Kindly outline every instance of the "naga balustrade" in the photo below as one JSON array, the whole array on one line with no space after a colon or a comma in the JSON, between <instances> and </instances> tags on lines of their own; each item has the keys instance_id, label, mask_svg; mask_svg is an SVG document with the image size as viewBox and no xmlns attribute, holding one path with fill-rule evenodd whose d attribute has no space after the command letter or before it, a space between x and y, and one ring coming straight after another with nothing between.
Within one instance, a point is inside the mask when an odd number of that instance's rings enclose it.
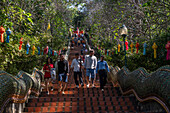
<instances>
[{"instance_id":1,"label":"naga balustrade","mask_svg":"<svg viewBox=\"0 0 170 113\"><path fill-rule=\"evenodd\" d=\"M113 82L114 86L118 85L123 95L134 94L139 102L144 102L144 104L146 104L150 102L147 107L150 106L150 110L160 112L166 111L168 113L170 112L170 69L170 65L166 65L166 66L161 67L155 71L151 73L149 73L143 68L142 67L137 69L132 72L131 72L125 67L121 68L121 69L118 67L112 68L114 67L110 67L111 72L108 77L109 77L109 80ZM139 109L143 110L146 109L142 107L146 106L141 104L141 107L139 104ZM156 106L154 110L153 106Z\"/></svg>"},{"instance_id":2,"label":"naga balustrade","mask_svg":"<svg viewBox=\"0 0 170 113\"><path fill-rule=\"evenodd\" d=\"M155 71L151 73L148 73L145 68L139 68L131 72L125 66L120 69L118 66L114 67L110 66L110 73L108 73L108 75L107 80L111 82L112 82L114 87L120 87L121 93L124 95L132 95L132 94L137 98L138 102L138 107L139 111L158 112L165 112L170 113L170 65L166 65L166 66L161 67ZM101 54L96 51L96 53L98 57L98 59L100 55ZM86 45L87 43L89 50L90 48L86 40Z\"/></svg>"},{"instance_id":3,"label":"naga balustrade","mask_svg":"<svg viewBox=\"0 0 170 113\"><path fill-rule=\"evenodd\" d=\"M42 72L36 68L35 67L32 73L33 74L29 74L23 71L21 71L15 76L12 75L4 71L0 71L0 107L0 113L7 112L21 112L22 108L24 107L24 103L26 102L30 95L35 96L39 96L41 83L41 79L43 75L43 72ZM15 108L18 107L18 109ZM16 111L17 110L19 111Z\"/></svg>"},{"instance_id":4,"label":"naga balustrade","mask_svg":"<svg viewBox=\"0 0 170 113\"><path fill-rule=\"evenodd\" d=\"M25 103L28 103L28 99L31 98L35 98L39 96L42 90L41 86L41 82L45 81L44 80L44 73L36 68L34 68L32 74L27 73L23 71L21 71L15 76L8 73L0 70L0 113L22 113L23 110L25 106ZM65 54L65 58L68 59L68 57L70 50L70 42L68 45L68 48Z\"/></svg>"}]
</instances>

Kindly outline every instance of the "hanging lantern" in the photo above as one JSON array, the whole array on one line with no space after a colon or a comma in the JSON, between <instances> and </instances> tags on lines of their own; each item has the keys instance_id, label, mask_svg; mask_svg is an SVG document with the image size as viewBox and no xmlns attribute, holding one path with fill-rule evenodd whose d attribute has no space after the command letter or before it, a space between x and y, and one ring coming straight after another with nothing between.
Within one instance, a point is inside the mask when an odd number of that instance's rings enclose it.
<instances>
[{"instance_id":1,"label":"hanging lantern","mask_svg":"<svg viewBox=\"0 0 170 113\"><path fill-rule=\"evenodd\" d=\"M35 53L35 45L33 43L32 51L33 51L32 55L36 54Z\"/></svg>"},{"instance_id":2,"label":"hanging lantern","mask_svg":"<svg viewBox=\"0 0 170 113\"><path fill-rule=\"evenodd\" d=\"M30 45L28 40L26 47L26 51L27 49L26 54L29 54L29 51Z\"/></svg>"},{"instance_id":3,"label":"hanging lantern","mask_svg":"<svg viewBox=\"0 0 170 113\"><path fill-rule=\"evenodd\" d=\"M51 47L49 53L50 51L50 55L52 55L52 49Z\"/></svg>"},{"instance_id":4,"label":"hanging lantern","mask_svg":"<svg viewBox=\"0 0 170 113\"><path fill-rule=\"evenodd\" d=\"M48 53L48 49L49 49L47 45L45 49L44 47L44 55L47 55Z\"/></svg>"},{"instance_id":5,"label":"hanging lantern","mask_svg":"<svg viewBox=\"0 0 170 113\"><path fill-rule=\"evenodd\" d=\"M137 41L135 48L136 46L136 53L138 53L139 47L139 43Z\"/></svg>"},{"instance_id":6,"label":"hanging lantern","mask_svg":"<svg viewBox=\"0 0 170 113\"><path fill-rule=\"evenodd\" d=\"M126 47L126 52L128 49L128 41L126 39L125 43Z\"/></svg>"},{"instance_id":7,"label":"hanging lantern","mask_svg":"<svg viewBox=\"0 0 170 113\"><path fill-rule=\"evenodd\" d=\"M40 47L37 47L38 53L39 56L41 52L40 50Z\"/></svg>"},{"instance_id":8,"label":"hanging lantern","mask_svg":"<svg viewBox=\"0 0 170 113\"><path fill-rule=\"evenodd\" d=\"M146 41L143 45L143 55L146 55L146 50L147 46Z\"/></svg>"},{"instance_id":9,"label":"hanging lantern","mask_svg":"<svg viewBox=\"0 0 170 113\"><path fill-rule=\"evenodd\" d=\"M110 50L108 51L109 55L111 55L111 51Z\"/></svg>"},{"instance_id":10,"label":"hanging lantern","mask_svg":"<svg viewBox=\"0 0 170 113\"><path fill-rule=\"evenodd\" d=\"M41 52L42 56L44 53L44 49L42 47Z\"/></svg>"},{"instance_id":11,"label":"hanging lantern","mask_svg":"<svg viewBox=\"0 0 170 113\"><path fill-rule=\"evenodd\" d=\"M20 51L22 48L23 40L22 42L23 38L21 37L19 44L20 42L19 49Z\"/></svg>"},{"instance_id":12,"label":"hanging lantern","mask_svg":"<svg viewBox=\"0 0 170 113\"><path fill-rule=\"evenodd\" d=\"M59 50L59 56L61 54L61 50Z\"/></svg>"},{"instance_id":13,"label":"hanging lantern","mask_svg":"<svg viewBox=\"0 0 170 113\"><path fill-rule=\"evenodd\" d=\"M6 43L9 43L9 37L11 33L11 31L8 27L8 30L6 32L7 36L6 41Z\"/></svg>"},{"instance_id":14,"label":"hanging lantern","mask_svg":"<svg viewBox=\"0 0 170 113\"><path fill-rule=\"evenodd\" d=\"M154 43L152 47L154 50L154 57L156 60L157 55L156 54L156 50L158 47L154 41Z\"/></svg>"},{"instance_id":15,"label":"hanging lantern","mask_svg":"<svg viewBox=\"0 0 170 113\"><path fill-rule=\"evenodd\" d=\"M3 26L0 27L1 39L2 44L4 42L4 38L3 35L5 31L5 28L4 30Z\"/></svg>"},{"instance_id":16,"label":"hanging lantern","mask_svg":"<svg viewBox=\"0 0 170 113\"><path fill-rule=\"evenodd\" d=\"M54 52L54 56L58 55L57 54L55 50Z\"/></svg>"},{"instance_id":17,"label":"hanging lantern","mask_svg":"<svg viewBox=\"0 0 170 113\"><path fill-rule=\"evenodd\" d=\"M166 45L167 52L166 59L166 60L170 60L170 41L168 41Z\"/></svg>"},{"instance_id":18,"label":"hanging lantern","mask_svg":"<svg viewBox=\"0 0 170 113\"><path fill-rule=\"evenodd\" d=\"M133 48L134 46L133 41L130 46L131 48L131 53L133 53Z\"/></svg>"},{"instance_id":19,"label":"hanging lantern","mask_svg":"<svg viewBox=\"0 0 170 113\"><path fill-rule=\"evenodd\" d=\"M121 45L119 43L118 45L118 52L120 52L120 49Z\"/></svg>"},{"instance_id":20,"label":"hanging lantern","mask_svg":"<svg viewBox=\"0 0 170 113\"><path fill-rule=\"evenodd\" d=\"M112 55L114 55L114 50L112 50Z\"/></svg>"},{"instance_id":21,"label":"hanging lantern","mask_svg":"<svg viewBox=\"0 0 170 113\"><path fill-rule=\"evenodd\" d=\"M50 56L51 52L51 50L49 46L48 52L48 56Z\"/></svg>"},{"instance_id":22,"label":"hanging lantern","mask_svg":"<svg viewBox=\"0 0 170 113\"><path fill-rule=\"evenodd\" d=\"M109 50L107 50L107 57L109 54Z\"/></svg>"},{"instance_id":23,"label":"hanging lantern","mask_svg":"<svg viewBox=\"0 0 170 113\"><path fill-rule=\"evenodd\" d=\"M54 56L54 49L52 52L52 56Z\"/></svg>"}]
</instances>

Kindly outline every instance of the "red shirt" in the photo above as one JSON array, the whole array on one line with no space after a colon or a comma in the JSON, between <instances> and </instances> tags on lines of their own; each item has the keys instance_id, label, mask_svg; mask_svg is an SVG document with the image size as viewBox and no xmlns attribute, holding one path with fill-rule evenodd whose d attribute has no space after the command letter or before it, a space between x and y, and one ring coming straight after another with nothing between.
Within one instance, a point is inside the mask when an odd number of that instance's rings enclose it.
<instances>
[{"instance_id":1,"label":"red shirt","mask_svg":"<svg viewBox=\"0 0 170 113\"><path fill-rule=\"evenodd\" d=\"M51 78L50 70L49 66L52 68L54 68L54 65L52 64L47 64L49 65L45 64L43 68L44 71L45 71L45 73L44 78ZM46 72L45 70L48 70L50 72Z\"/></svg>"}]
</instances>

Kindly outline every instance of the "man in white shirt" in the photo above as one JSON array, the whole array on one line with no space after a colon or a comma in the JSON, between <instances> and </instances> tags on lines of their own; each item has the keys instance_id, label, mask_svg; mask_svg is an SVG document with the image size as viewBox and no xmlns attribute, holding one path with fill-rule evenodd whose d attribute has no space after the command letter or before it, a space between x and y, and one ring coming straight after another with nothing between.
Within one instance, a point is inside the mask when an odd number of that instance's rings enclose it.
<instances>
[{"instance_id":1,"label":"man in white shirt","mask_svg":"<svg viewBox=\"0 0 170 113\"><path fill-rule=\"evenodd\" d=\"M86 70L87 82L87 87L89 87L90 86L89 79L91 76L92 86L92 87L96 87L94 85L95 71L97 64L97 59L95 55L94 57L94 51L92 48L90 51L90 54L85 56L85 59L84 66Z\"/></svg>"},{"instance_id":2,"label":"man in white shirt","mask_svg":"<svg viewBox=\"0 0 170 113\"><path fill-rule=\"evenodd\" d=\"M82 76L82 66L83 60L79 57L79 53L76 53L75 56L75 60L74 58L71 65L71 69L72 71L74 67L74 77L75 83L77 88L79 88L79 82L83 88L83 85L84 87ZM77 76L79 76L79 81L77 80Z\"/></svg>"}]
</instances>

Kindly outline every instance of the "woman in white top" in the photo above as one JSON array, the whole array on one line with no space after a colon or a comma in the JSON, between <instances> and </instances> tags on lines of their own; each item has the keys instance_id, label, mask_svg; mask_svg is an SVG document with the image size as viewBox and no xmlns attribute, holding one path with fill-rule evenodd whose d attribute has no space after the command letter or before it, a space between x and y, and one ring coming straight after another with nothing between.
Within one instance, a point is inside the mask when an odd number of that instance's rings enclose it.
<instances>
[{"instance_id":1,"label":"woman in white top","mask_svg":"<svg viewBox=\"0 0 170 113\"><path fill-rule=\"evenodd\" d=\"M79 88L79 82L83 88L83 85L84 87L82 76L82 66L83 60L79 57L79 53L76 53L75 55L75 59L73 59L71 66L71 70L75 71L74 72L74 77L75 83L77 88ZM79 81L77 80L77 76L79 76Z\"/></svg>"}]
</instances>

